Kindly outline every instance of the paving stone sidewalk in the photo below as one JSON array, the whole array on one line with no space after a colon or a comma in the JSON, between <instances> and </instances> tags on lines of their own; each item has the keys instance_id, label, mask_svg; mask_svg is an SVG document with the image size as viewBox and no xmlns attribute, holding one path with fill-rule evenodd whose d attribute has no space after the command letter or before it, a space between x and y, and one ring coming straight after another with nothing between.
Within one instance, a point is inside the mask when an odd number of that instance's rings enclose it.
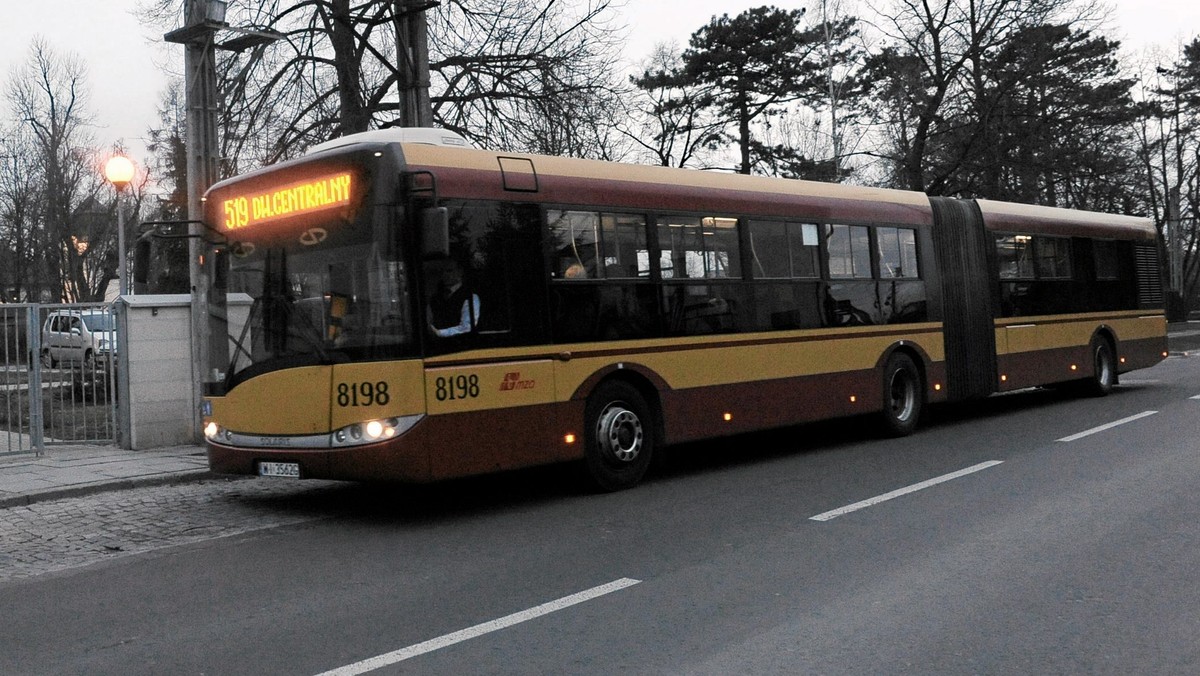
<instances>
[{"instance_id":1,"label":"paving stone sidewalk","mask_svg":"<svg viewBox=\"0 0 1200 676\"><path fill-rule=\"evenodd\" d=\"M41 458L31 453L0 457L0 508L121 489L199 480L210 476L204 449L199 446L185 446L139 451L124 450L111 446L80 445L49 446Z\"/></svg>"}]
</instances>

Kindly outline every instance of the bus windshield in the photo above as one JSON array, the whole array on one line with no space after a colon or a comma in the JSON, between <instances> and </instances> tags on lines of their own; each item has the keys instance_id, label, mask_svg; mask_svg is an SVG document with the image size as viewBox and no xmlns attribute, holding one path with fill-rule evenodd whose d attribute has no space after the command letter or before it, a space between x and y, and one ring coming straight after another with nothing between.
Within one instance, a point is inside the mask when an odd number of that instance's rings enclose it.
<instances>
[{"instance_id":1,"label":"bus windshield","mask_svg":"<svg viewBox=\"0 0 1200 676\"><path fill-rule=\"evenodd\" d=\"M415 341L404 262L385 254L383 245L375 242L331 247L314 246L302 250L285 246L257 248L244 245L235 248L230 271L230 293L246 293L252 300L249 313L240 329L232 313L230 329L234 344L229 373L234 378L279 367L395 358L413 353Z\"/></svg>"}]
</instances>

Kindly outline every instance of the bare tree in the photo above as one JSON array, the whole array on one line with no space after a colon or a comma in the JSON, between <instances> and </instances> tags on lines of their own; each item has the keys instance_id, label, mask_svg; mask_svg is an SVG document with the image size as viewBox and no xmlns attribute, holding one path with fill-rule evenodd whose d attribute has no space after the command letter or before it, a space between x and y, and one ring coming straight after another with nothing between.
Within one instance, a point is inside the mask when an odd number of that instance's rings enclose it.
<instances>
[{"instance_id":1,"label":"bare tree","mask_svg":"<svg viewBox=\"0 0 1200 676\"><path fill-rule=\"evenodd\" d=\"M889 132L890 147L881 152L893 169L896 186L938 194L954 192L957 187L951 184L955 172L978 146L979 136L958 133L967 125L988 119L990 102L985 93L986 57L1022 28L1039 25L1071 8L1076 18L1090 9L1074 0L890 0L886 6L874 9L879 18L876 26L890 44L872 57L870 67L883 124Z\"/></svg>"},{"instance_id":2,"label":"bare tree","mask_svg":"<svg viewBox=\"0 0 1200 676\"><path fill-rule=\"evenodd\" d=\"M645 63L642 74L630 78L638 90L634 95L633 109L621 129L656 165L677 167L694 166L710 167L703 159L723 143L722 131L725 125L712 106L713 94L711 86L690 81L684 77L681 53L676 46L659 44Z\"/></svg>"},{"instance_id":3,"label":"bare tree","mask_svg":"<svg viewBox=\"0 0 1200 676\"><path fill-rule=\"evenodd\" d=\"M1137 155L1141 164L1141 184L1148 211L1167 242L1179 249L1166 258L1180 269L1171 273L1178 276L1180 296L1172 298L1171 316L1179 319L1200 295L1200 203L1200 111L1200 38L1196 38L1174 55L1157 54L1144 65L1141 73L1143 114L1134 128L1137 145ZM1172 200L1177 207L1177 214L1170 214ZM1172 225L1180 229L1176 234L1169 231ZM1174 224L1169 221L1172 215L1178 217Z\"/></svg>"},{"instance_id":4,"label":"bare tree","mask_svg":"<svg viewBox=\"0 0 1200 676\"><path fill-rule=\"evenodd\" d=\"M15 126L3 133L3 142L0 146L0 288L5 302L26 302L38 299L39 283L34 271L39 269L34 263L41 247L36 245L40 239L41 203L36 194L37 188L34 170L36 156L27 132Z\"/></svg>"},{"instance_id":5,"label":"bare tree","mask_svg":"<svg viewBox=\"0 0 1200 676\"><path fill-rule=\"evenodd\" d=\"M603 101L613 93L618 34L609 30L610 0L510 0L502 4L486 0L447 0L427 12L434 125L454 130L482 145L517 150L546 147L546 130L560 138L547 145L576 154L599 156L612 152L584 146L612 137L603 129L613 124L602 119ZM314 142L391 123L398 117L403 64L407 59L395 33L395 13L408 6L402 2L351 3L347 0L307 0L300 2L233 0L228 13L230 24L270 29L283 34L284 40L240 54L224 54L218 65L223 111L220 126L224 133L221 152L230 162L223 170L229 172L294 156ZM141 18L169 27L179 19L176 0L155 0L140 7ZM563 116L562 111L589 110L583 117ZM582 128L566 130L564 126L577 119Z\"/></svg>"},{"instance_id":6,"label":"bare tree","mask_svg":"<svg viewBox=\"0 0 1200 676\"><path fill-rule=\"evenodd\" d=\"M99 299L114 270L98 276L88 273L106 267L106 242L113 234L111 223L90 223L85 216L103 184L88 127L91 118L87 108L86 68L76 57L57 55L44 41L37 39L32 43L27 61L13 71L7 83L6 94L12 113L29 144L31 186L40 204L37 225L28 232L35 243L34 266L41 276L41 290L48 292L53 300L80 301Z\"/></svg>"}]
</instances>

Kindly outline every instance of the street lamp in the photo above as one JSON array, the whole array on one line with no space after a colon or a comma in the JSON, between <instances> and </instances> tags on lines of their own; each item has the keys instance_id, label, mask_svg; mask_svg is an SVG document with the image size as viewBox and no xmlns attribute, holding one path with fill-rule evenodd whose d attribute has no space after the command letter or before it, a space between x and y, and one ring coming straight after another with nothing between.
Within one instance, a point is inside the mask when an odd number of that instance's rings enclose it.
<instances>
[{"instance_id":1,"label":"street lamp","mask_svg":"<svg viewBox=\"0 0 1200 676\"><path fill-rule=\"evenodd\" d=\"M119 293L123 297L128 293L124 214L122 200L124 190L132 180L134 176L134 165L128 158L120 155L115 155L105 164L105 175L108 181L113 185L117 192L118 253L118 271Z\"/></svg>"}]
</instances>

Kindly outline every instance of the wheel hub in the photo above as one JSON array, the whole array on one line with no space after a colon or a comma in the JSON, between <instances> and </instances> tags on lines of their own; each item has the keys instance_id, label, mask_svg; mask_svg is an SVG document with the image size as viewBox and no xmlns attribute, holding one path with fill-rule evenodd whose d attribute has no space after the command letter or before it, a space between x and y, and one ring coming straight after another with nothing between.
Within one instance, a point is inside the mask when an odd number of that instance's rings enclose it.
<instances>
[{"instance_id":1,"label":"wheel hub","mask_svg":"<svg viewBox=\"0 0 1200 676\"><path fill-rule=\"evenodd\" d=\"M617 403L613 403L606 408L599 418L597 425L597 440L605 455L623 463L631 462L637 458L641 451L644 439L644 431L640 420L634 412Z\"/></svg>"}]
</instances>

